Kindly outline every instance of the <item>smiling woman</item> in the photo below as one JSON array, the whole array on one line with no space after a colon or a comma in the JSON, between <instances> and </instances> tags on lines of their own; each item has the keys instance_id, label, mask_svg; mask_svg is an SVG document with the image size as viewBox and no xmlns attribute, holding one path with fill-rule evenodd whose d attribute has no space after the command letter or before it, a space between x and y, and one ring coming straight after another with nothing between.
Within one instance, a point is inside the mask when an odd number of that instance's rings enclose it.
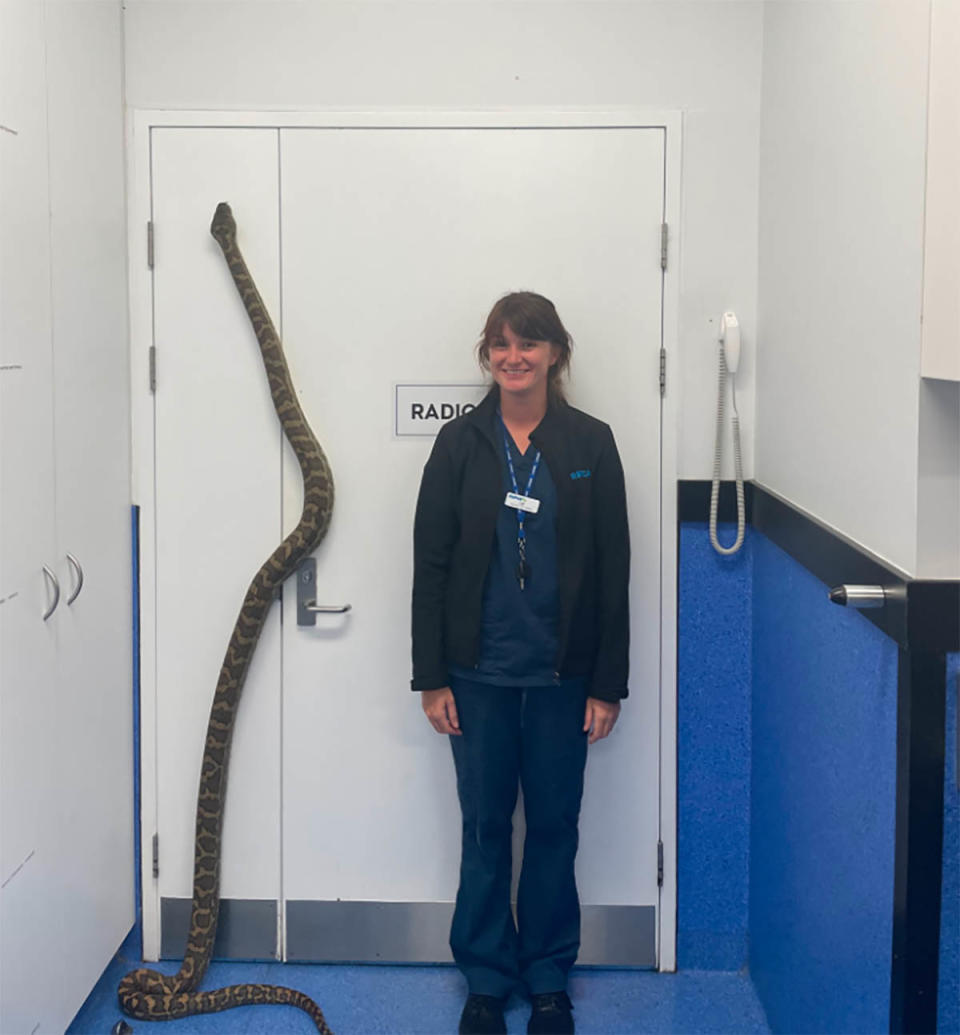
<instances>
[{"instance_id":1,"label":"smiling woman","mask_svg":"<svg viewBox=\"0 0 960 1035\"><path fill-rule=\"evenodd\" d=\"M483 368L488 369L501 389L511 392L539 395L539 385L546 383L549 395L558 401L564 400L561 381L569 370L573 342L562 323L552 302L534 292L514 292L503 297L494 306L487 319L482 337L477 347L478 358Z\"/></svg>"},{"instance_id":2,"label":"smiling woman","mask_svg":"<svg viewBox=\"0 0 960 1035\"><path fill-rule=\"evenodd\" d=\"M423 709L435 732L450 735L463 822L460 878L450 942L469 989L460 1024L460 1035L506 1032L502 1007L514 988L525 987L534 1004L527 1032L561 1034L575 1031L566 981L580 946L580 906L574 871L587 747L611 733L627 692L629 547L623 472L609 426L566 404L560 383L570 361L571 340L550 300L526 291L503 297L490 313L476 352L495 382L479 407L443 426L424 471L416 513L413 606L413 689L421 691ZM527 823L515 925L511 910L511 819L521 785Z\"/></svg>"}]
</instances>

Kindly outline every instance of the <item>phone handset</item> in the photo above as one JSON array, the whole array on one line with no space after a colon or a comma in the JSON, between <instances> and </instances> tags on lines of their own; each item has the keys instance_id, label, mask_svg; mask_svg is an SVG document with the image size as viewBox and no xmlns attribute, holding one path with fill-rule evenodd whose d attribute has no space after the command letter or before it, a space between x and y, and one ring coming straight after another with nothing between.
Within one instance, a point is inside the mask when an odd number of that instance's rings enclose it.
<instances>
[{"instance_id":1,"label":"phone handset","mask_svg":"<svg viewBox=\"0 0 960 1035\"><path fill-rule=\"evenodd\" d=\"M711 545L721 555L732 555L742 547L745 531L745 509L739 419L736 403L734 376L739 365L741 340L739 324L734 312L724 312L720 322L718 357L718 402L715 451L710 508L709 532ZM717 538L717 517L722 456L723 416L727 377L730 373L733 410L732 423L738 520L736 541L729 547L722 547Z\"/></svg>"}]
</instances>

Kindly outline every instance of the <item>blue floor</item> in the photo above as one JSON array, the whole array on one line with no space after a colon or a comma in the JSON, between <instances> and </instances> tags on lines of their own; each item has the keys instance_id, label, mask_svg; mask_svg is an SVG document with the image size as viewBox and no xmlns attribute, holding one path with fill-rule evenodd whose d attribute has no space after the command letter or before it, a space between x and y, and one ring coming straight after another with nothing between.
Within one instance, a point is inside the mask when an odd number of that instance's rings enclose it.
<instances>
[{"instance_id":1,"label":"blue floor","mask_svg":"<svg viewBox=\"0 0 960 1035\"><path fill-rule=\"evenodd\" d=\"M450 966L365 966L214 962L202 984L205 989L243 981L289 985L314 997L336 1035L400 1035L404 1033L455 1034L466 986L457 970ZM677 974L576 968L569 986L579 1035L662 1033L674 1035L743 1035L770 1032L748 974L686 970ZM135 1031L180 1035L210 1033L308 1033L316 1030L307 1015L292 1007L256 1006L159 1024L129 1020ZM122 1015L117 1005L116 988L121 975L139 965L139 936L132 932L67 1030L67 1035L107 1035ZM507 1004L508 1033L525 1033L529 1006L516 996ZM164 964L159 969L174 973L176 965Z\"/></svg>"}]
</instances>

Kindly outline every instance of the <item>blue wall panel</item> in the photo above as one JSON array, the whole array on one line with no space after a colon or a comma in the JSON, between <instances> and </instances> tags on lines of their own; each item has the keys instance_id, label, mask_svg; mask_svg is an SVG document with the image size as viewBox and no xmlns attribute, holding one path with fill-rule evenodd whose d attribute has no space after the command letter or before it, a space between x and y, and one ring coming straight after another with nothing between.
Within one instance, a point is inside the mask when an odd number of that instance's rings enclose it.
<instances>
[{"instance_id":1,"label":"blue wall panel","mask_svg":"<svg viewBox=\"0 0 960 1035\"><path fill-rule=\"evenodd\" d=\"M133 683L132 687L133 707L133 742L134 792L133 812L135 919L135 928L142 929L141 808L140 730L141 720L140 697L140 602L139 527L140 507L134 504L131 508L132 620Z\"/></svg>"},{"instance_id":2,"label":"blue wall panel","mask_svg":"<svg viewBox=\"0 0 960 1035\"><path fill-rule=\"evenodd\" d=\"M897 646L858 613L827 602L827 587L762 535L754 533L752 770L749 930L751 974L774 1032L880 1032L888 1030L894 874L897 677Z\"/></svg>"},{"instance_id":3,"label":"blue wall panel","mask_svg":"<svg viewBox=\"0 0 960 1035\"><path fill-rule=\"evenodd\" d=\"M747 912L750 814L750 694L752 534L749 529L742 550L731 558L721 557L710 547L706 523L691 523L681 526L678 625L678 967L736 971L747 963ZM721 527L720 542L729 543L735 538L735 526Z\"/></svg>"},{"instance_id":4,"label":"blue wall panel","mask_svg":"<svg viewBox=\"0 0 960 1035\"><path fill-rule=\"evenodd\" d=\"M957 754L960 747L958 740L958 695L960 691L960 654L954 654L947 657L944 822L939 983L938 994L938 1031L943 1033L960 1031L960 802L958 792Z\"/></svg>"}]
</instances>

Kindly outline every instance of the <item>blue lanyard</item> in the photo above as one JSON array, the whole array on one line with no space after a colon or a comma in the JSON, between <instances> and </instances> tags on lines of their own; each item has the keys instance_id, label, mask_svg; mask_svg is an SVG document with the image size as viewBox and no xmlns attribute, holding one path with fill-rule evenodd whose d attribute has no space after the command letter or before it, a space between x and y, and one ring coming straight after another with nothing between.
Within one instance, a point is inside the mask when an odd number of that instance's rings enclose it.
<instances>
[{"instance_id":1,"label":"blue lanyard","mask_svg":"<svg viewBox=\"0 0 960 1035\"><path fill-rule=\"evenodd\" d=\"M507 428L500 416L504 440L505 453L512 485L514 493L520 494L509 443ZM529 496L539 467L542 453L538 449L523 495ZM516 510L518 526L518 544L523 544L525 539L524 522L525 511ZM520 545L522 557L524 547Z\"/></svg>"},{"instance_id":2,"label":"blue lanyard","mask_svg":"<svg viewBox=\"0 0 960 1035\"><path fill-rule=\"evenodd\" d=\"M523 510L516 509L518 527L517 540L519 560L516 575L521 592L525 589L525 583L530 574L530 568L526 561L526 551L524 521L525 514ZM499 415L503 432L505 453L514 494L520 494L511 453L507 429L501 415ZM528 479L524 495L529 496L538 470L542 452L538 450Z\"/></svg>"}]
</instances>

